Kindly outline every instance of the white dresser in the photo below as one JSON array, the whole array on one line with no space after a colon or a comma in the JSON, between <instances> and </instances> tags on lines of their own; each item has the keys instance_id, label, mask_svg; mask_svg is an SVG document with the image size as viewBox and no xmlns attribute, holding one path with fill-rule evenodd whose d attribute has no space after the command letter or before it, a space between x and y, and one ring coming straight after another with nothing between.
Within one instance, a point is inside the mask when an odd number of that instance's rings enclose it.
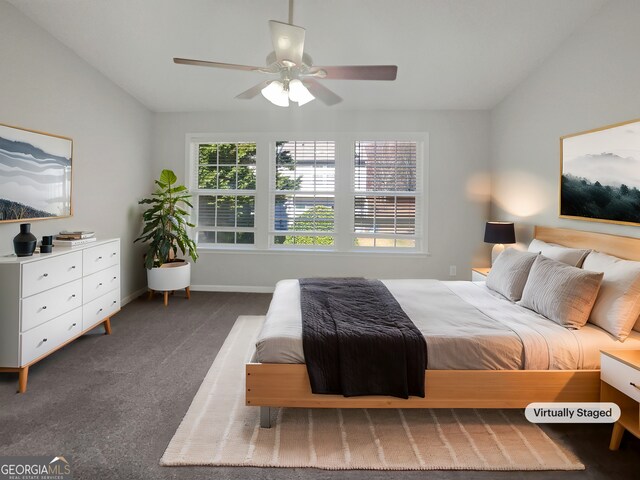
<instances>
[{"instance_id":1,"label":"white dresser","mask_svg":"<svg viewBox=\"0 0 640 480\"><path fill-rule=\"evenodd\" d=\"M19 393L26 392L28 367L100 324L104 324L106 334L111 334L110 317L120 310L120 239L110 239L72 248L54 247L54 253L36 254L30 257L0 257L0 372L19 372Z\"/></svg>"}]
</instances>

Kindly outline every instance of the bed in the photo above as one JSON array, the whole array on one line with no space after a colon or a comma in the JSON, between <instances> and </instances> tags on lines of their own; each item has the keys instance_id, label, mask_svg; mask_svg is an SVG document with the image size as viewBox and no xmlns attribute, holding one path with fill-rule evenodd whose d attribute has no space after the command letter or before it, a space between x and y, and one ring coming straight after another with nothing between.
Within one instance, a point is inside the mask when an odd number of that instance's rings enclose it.
<instances>
[{"instance_id":1,"label":"bed","mask_svg":"<svg viewBox=\"0 0 640 480\"><path fill-rule=\"evenodd\" d=\"M296 279L279 282L270 307L267 320L259 338L253 361L246 365L246 405L261 407L261 426L269 426L269 407L360 408L522 408L532 402L559 401L598 401L600 388L599 367L599 350L606 348L640 348L640 333L634 332L622 343L598 327L589 324L578 330L569 330L500 297L481 283L465 282L440 282L432 280L386 280L385 284L427 340L428 368L425 372L426 396L403 399L386 396L345 397L338 395L315 395L311 391L304 359L300 330L299 291ZM640 239L563 229L535 227L534 237L543 241L576 248L588 248L629 260L640 261ZM456 349L456 356L446 354L451 349ZM455 315L458 321L452 322L449 315Z\"/></svg>"}]
</instances>

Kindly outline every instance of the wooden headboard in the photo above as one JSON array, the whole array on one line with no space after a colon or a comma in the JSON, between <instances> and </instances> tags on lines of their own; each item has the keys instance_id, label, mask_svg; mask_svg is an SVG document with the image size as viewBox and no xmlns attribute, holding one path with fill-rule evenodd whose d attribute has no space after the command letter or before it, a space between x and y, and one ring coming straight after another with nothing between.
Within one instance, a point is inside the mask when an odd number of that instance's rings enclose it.
<instances>
[{"instance_id":1,"label":"wooden headboard","mask_svg":"<svg viewBox=\"0 0 640 480\"><path fill-rule=\"evenodd\" d=\"M575 248L587 248L628 260L640 261L640 238L621 236L576 230L550 227L534 226L534 238L550 243L556 243L565 246Z\"/></svg>"}]
</instances>

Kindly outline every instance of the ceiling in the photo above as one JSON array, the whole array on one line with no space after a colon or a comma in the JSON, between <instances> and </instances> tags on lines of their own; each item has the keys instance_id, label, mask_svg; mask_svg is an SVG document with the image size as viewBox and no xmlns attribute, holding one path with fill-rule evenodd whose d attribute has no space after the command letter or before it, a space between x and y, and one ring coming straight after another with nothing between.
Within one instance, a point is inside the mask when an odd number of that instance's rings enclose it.
<instances>
[{"instance_id":1,"label":"ceiling","mask_svg":"<svg viewBox=\"0 0 640 480\"><path fill-rule=\"evenodd\" d=\"M305 52L311 55L316 65L398 64L398 76L395 82L328 80L322 82L345 99L342 103L329 108L317 101L300 108L363 110L490 109L502 99L608 0L296 0L293 23L306 28ZM225 110L264 110L277 108L260 96L250 100L235 100L234 96L264 79L262 74L177 65L172 63L173 56L261 66L271 49L268 20L287 21L289 0L8 0L16 7L105 75L153 111L176 112Z\"/></svg>"}]
</instances>

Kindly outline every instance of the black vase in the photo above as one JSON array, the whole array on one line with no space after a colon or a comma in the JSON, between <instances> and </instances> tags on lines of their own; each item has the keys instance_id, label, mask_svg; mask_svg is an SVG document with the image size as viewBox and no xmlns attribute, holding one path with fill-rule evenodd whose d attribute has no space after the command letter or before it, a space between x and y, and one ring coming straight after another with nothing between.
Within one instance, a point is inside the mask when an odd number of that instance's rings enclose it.
<instances>
[{"instance_id":1,"label":"black vase","mask_svg":"<svg viewBox=\"0 0 640 480\"><path fill-rule=\"evenodd\" d=\"M37 242L37 238L30 232L31 223L20 224L20 233L14 237L13 241L15 254L19 257L31 256L35 250Z\"/></svg>"}]
</instances>

